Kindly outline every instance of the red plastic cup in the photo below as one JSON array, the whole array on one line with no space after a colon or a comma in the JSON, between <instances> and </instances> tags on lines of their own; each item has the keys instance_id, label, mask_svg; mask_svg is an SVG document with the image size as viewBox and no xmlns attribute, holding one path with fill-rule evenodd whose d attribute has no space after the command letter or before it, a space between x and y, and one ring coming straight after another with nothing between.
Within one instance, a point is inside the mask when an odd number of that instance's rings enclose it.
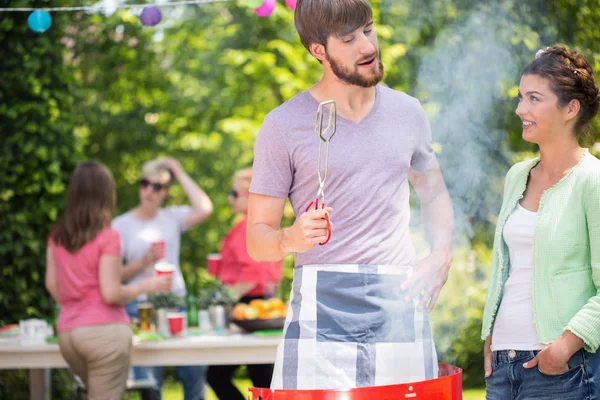
<instances>
[{"instance_id":1,"label":"red plastic cup","mask_svg":"<svg viewBox=\"0 0 600 400\"><path fill-rule=\"evenodd\" d=\"M439 363L439 377L435 379L410 383L382 386L329 390L273 390L266 388L249 388L251 394L248 400L375 400L462 400L462 370L454 366Z\"/></svg>"},{"instance_id":2,"label":"red plastic cup","mask_svg":"<svg viewBox=\"0 0 600 400\"><path fill-rule=\"evenodd\" d=\"M207 259L207 264L208 272L212 275L218 278L220 271L221 255L218 253L211 253L213 254L208 254Z\"/></svg>"},{"instance_id":3,"label":"red plastic cup","mask_svg":"<svg viewBox=\"0 0 600 400\"><path fill-rule=\"evenodd\" d=\"M158 247L160 251L159 252L159 260L161 260L165 258L165 248L166 244L164 240L160 240L162 241L155 241L151 243L151 246L156 247Z\"/></svg>"},{"instance_id":4,"label":"red plastic cup","mask_svg":"<svg viewBox=\"0 0 600 400\"><path fill-rule=\"evenodd\" d=\"M166 262L157 262L154 267L155 271L158 276L169 276L172 278L173 274L175 270L175 266Z\"/></svg>"},{"instance_id":5,"label":"red plastic cup","mask_svg":"<svg viewBox=\"0 0 600 400\"><path fill-rule=\"evenodd\" d=\"M183 316L179 313L168 313L167 315L167 319L170 333L174 336L180 336L183 330L183 324L184 320Z\"/></svg>"}]
</instances>

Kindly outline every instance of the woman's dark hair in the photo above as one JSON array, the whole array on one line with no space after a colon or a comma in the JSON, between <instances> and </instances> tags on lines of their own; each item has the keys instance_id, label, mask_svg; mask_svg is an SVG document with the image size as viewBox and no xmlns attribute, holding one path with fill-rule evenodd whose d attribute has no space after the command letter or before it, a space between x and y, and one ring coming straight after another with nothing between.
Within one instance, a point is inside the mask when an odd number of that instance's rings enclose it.
<instances>
[{"instance_id":1,"label":"woman's dark hair","mask_svg":"<svg viewBox=\"0 0 600 400\"><path fill-rule=\"evenodd\" d=\"M574 98L580 102L580 110L575 127L575 133L581 146L588 146L594 143L595 139L591 123L598 111L600 103L600 95L592 67L584 57L576 51L567 49L561 46L557 46L538 52L535 60L526 66L522 71L522 75L537 75L548 80L552 91L558 98L559 106L564 107Z\"/></svg>"},{"instance_id":2,"label":"woman's dark hair","mask_svg":"<svg viewBox=\"0 0 600 400\"><path fill-rule=\"evenodd\" d=\"M51 237L55 244L62 246L70 252L74 253L83 247L88 242L95 238L100 231L109 225L115 211L116 201L115 183L112 174L104 164L96 161L87 161L79 164L72 174L67 191L67 200L66 209L52 230Z\"/></svg>"}]
</instances>

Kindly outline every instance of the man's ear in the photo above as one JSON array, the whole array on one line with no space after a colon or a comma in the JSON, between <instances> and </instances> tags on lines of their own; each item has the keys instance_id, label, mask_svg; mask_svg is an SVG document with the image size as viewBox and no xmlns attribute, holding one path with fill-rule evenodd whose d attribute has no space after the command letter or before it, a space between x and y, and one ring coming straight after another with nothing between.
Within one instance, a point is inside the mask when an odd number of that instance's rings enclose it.
<instances>
[{"instance_id":1,"label":"man's ear","mask_svg":"<svg viewBox=\"0 0 600 400\"><path fill-rule=\"evenodd\" d=\"M309 45L309 49L311 54L317 59L321 62L325 61L326 59L326 53L325 46L321 44L315 43Z\"/></svg>"}]
</instances>

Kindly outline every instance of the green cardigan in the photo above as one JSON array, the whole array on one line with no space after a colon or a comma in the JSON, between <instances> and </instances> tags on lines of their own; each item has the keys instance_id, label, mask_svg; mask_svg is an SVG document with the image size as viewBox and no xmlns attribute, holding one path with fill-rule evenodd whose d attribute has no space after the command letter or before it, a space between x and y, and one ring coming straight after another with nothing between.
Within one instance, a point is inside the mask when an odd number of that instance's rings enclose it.
<instances>
[{"instance_id":1,"label":"green cardigan","mask_svg":"<svg viewBox=\"0 0 600 400\"><path fill-rule=\"evenodd\" d=\"M544 192L540 201L533 241L533 317L539 342L546 344L552 342L567 329L583 340L587 351L594 352L600 347L600 161L587 152L577 166L556 184ZM507 173L502 207L498 219L494 240L492 266L486 303L483 317L482 340L490 335L509 273L509 252L502 233L507 219L523 196L530 171L540 160L536 158L515 164Z\"/></svg>"}]
</instances>

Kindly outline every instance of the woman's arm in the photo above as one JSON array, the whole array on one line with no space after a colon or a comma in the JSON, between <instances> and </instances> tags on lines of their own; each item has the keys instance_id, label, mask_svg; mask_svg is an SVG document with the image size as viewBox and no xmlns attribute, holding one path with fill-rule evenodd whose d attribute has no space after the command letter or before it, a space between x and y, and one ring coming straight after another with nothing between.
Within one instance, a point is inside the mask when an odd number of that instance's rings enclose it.
<instances>
[{"instance_id":1,"label":"woman's arm","mask_svg":"<svg viewBox=\"0 0 600 400\"><path fill-rule=\"evenodd\" d=\"M51 247L48 245L46 255L46 262L45 285L46 289L47 289L54 301L58 303L58 286L56 272L56 266L53 258L52 251Z\"/></svg>"},{"instance_id":2,"label":"woman's arm","mask_svg":"<svg viewBox=\"0 0 600 400\"><path fill-rule=\"evenodd\" d=\"M233 301L237 302L241 298L254 289L257 285L256 283L248 282L238 282L229 287L230 291L230 295Z\"/></svg>"},{"instance_id":3,"label":"woman's arm","mask_svg":"<svg viewBox=\"0 0 600 400\"><path fill-rule=\"evenodd\" d=\"M558 375L568 371L568 360L578 351L584 347L584 342L570 331L566 331L551 344L543 349L537 356L527 363L522 365L526 368L532 368L537 366L540 372L549 375Z\"/></svg>"},{"instance_id":4,"label":"woman's arm","mask_svg":"<svg viewBox=\"0 0 600 400\"><path fill-rule=\"evenodd\" d=\"M595 352L600 346L600 173L595 172L588 180L584 189L583 195L591 258L591 274L596 293L568 323L566 329L583 341L585 344L585 349L591 352Z\"/></svg>"},{"instance_id":5,"label":"woman's arm","mask_svg":"<svg viewBox=\"0 0 600 400\"><path fill-rule=\"evenodd\" d=\"M159 260L161 249L157 246L150 246L150 248L142 258L128 263L123 266L121 270L121 281L128 281L132 277L138 274L142 270L147 267L153 264Z\"/></svg>"},{"instance_id":6,"label":"woman's arm","mask_svg":"<svg viewBox=\"0 0 600 400\"><path fill-rule=\"evenodd\" d=\"M491 347L492 336L490 334L486 339L484 343L484 374L485 378L487 378L492 375L493 369L492 371L493 357Z\"/></svg>"},{"instance_id":7,"label":"woman's arm","mask_svg":"<svg viewBox=\"0 0 600 400\"><path fill-rule=\"evenodd\" d=\"M168 167L182 186L192 206L193 210L187 217L185 221L185 225L187 229L199 224L207 218L213 213L213 206L212 202L208 196L188 175L178 161L173 158L167 158L166 162Z\"/></svg>"},{"instance_id":8,"label":"woman's arm","mask_svg":"<svg viewBox=\"0 0 600 400\"><path fill-rule=\"evenodd\" d=\"M230 288L235 296L239 299L261 284L266 284L267 268L264 263L256 261L250 257L247 249L246 238L246 230L247 222L236 225L232 230L224 242L221 250L222 258L221 262L227 264L227 269L234 269L237 278L235 283L230 284Z\"/></svg>"},{"instance_id":9,"label":"woman's arm","mask_svg":"<svg viewBox=\"0 0 600 400\"><path fill-rule=\"evenodd\" d=\"M584 306L571 318L564 331L552 344L545 348L532 360L524 365L527 369L537 366L540 371L549 374L558 374L568 370L567 361L578 351L583 348L591 352L596 352L600 346L600 201L600 174L596 173L585 186L583 194L585 213L589 239L591 259L592 279L596 289L596 295L590 298Z\"/></svg>"},{"instance_id":10,"label":"woman's arm","mask_svg":"<svg viewBox=\"0 0 600 400\"><path fill-rule=\"evenodd\" d=\"M116 255L104 255L100 257L99 274L99 280L101 293L104 300L107 304L114 305L122 305L134 299L144 293L165 292L170 290L172 278L168 276L155 276L137 284L127 285L122 285L121 281L122 275L121 276L122 265L120 256Z\"/></svg>"}]
</instances>

